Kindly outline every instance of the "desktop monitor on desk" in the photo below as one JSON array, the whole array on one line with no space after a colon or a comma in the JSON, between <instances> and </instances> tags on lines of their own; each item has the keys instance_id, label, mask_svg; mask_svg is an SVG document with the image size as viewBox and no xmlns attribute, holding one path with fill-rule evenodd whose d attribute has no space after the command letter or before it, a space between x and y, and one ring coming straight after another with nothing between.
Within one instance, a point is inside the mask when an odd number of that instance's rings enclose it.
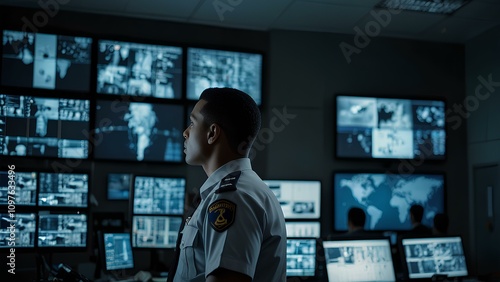
<instances>
[{"instance_id":1,"label":"desktop monitor on desk","mask_svg":"<svg viewBox=\"0 0 500 282\"><path fill-rule=\"evenodd\" d=\"M113 271L130 269L134 269L134 258L132 250L131 240L130 233L103 233L99 237L100 243L100 254L102 261L104 271Z\"/></svg>"},{"instance_id":2,"label":"desktop monitor on desk","mask_svg":"<svg viewBox=\"0 0 500 282\"><path fill-rule=\"evenodd\" d=\"M401 239L400 244L401 254L406 271L408 280L421 279L429 279L436 275L444 275L448 277L464 277L468 276L468 269L463 247L461 236L440 236L438 237L423 237L413 238L407 237Z\"/></svg>"},{"instance_id":3,"label":"desktop monitor on desk","mask_svg":"<svg viewBox=\"0 0 500 282\"><path fill-rule=\"evenodd\" d=\"M324 252L325 254L326 270L329 282L340 281L396 281L396 276L394 267L389 239L385 238L359 238L343 237L330 240L323 241Z\"/></svg>"}]
</instances>

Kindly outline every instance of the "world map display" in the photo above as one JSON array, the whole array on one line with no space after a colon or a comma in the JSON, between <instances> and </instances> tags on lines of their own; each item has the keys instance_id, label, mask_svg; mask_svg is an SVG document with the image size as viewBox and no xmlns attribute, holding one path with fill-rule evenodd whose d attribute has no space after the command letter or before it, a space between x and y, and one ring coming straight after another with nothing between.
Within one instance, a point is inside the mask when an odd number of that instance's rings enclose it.
<instances>
[{"instance_id":1,"label":"world map display","mask_svg":"<svg viewBox=\"0 0 500 282\"><path fill-rule=\"evenodd\" d=\"M424 208L424 215L422 223L431 227L435 214L444 212L444 175L436 174L412 174L370 173L336 173L334 179L334 206L335 230L342 231L347 229L347 213L351 207L358 207L363 209L367 215L365 227L366 230L407 230L411 229L409 210L412 204L421 204Z\"/></svg>"}]
</instances>

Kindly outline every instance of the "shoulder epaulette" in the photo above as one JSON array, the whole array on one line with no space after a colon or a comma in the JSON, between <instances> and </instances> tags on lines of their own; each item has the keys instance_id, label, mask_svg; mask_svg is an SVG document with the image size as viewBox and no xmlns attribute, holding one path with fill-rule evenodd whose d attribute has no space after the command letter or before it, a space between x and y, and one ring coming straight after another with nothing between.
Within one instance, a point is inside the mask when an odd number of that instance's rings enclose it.
<instances>
[{"instance_id":1,"label":"shoulder epaulette","mask_svg":"<svg viewBox=\"0 0 500 282\"><path fill-rule=\"evenodd\" d=\"M236 185L241 174L241 171L236 171L231 173L226 176L221 180L218 188L215 192L216 194L233 191L237 190L237 189Z\"/></svg>"}]
</instances>

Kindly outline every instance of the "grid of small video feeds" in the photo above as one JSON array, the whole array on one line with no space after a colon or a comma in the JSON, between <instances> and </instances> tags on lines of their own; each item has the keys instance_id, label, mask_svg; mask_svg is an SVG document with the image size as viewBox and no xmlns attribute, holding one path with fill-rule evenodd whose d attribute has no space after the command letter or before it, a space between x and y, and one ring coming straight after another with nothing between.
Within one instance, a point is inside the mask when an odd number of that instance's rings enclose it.
<instances>
[{"instance_id":1,"label":"grid of small video feeds","mask_svg":"<svg viewBox=\"0 0 500 282\"><path fill-rule=\"evenodd\" d=\"M292 277L314 277L316 274L317 260L317 240L320 236L320 228L321 194L321 182L316 180L264 180L279 201L285 217L287 234L287 276Z\"/></svg>"},{"instance_id":2,"label":"grid of small video feeds","mask_svg":"<svg viewBox=\"0 0 500 282\"><path fill-rule=\"evenodd\" d=\"M445 116L445 101L433 100L399 99L385 98L347 96L339 95L336 100L337 104L336 135L337 133L336 152L338 157L349 158L407 159L419 159L440 160L445 159L446 147Z\"/></svg>"},{"instance_id":3,"label":"grid of small video feeds","mask_svg":"<svg viewBox=\"0 0 500 282\"><path fill-rule=\"evenodd\" d=\"M174 248L176 243L178 232L180 228L184 211L186 179L182 177L135 176L133 181L132 214L132 247L137 248L159 249Z\"/></svg>"},{"instance_id":4,"label":"grid of small video feeds","mask_svg":"<svg viewBox=\"0 0 500 282\"><path fill-rule=\"evenodd\" d=\"M57 90L84 91L88 91L90 83L91 57L91 53L92 39L87 37L69 36L50 34L21 32L23 31L3 30L2 80L3 85L22 87L28 87Z\"/></svg>"},{"instance_id":5,"label":"grid of small video feeds","mask_svg":"<svg viewBox=\"0 0 500 282\"><path fill-rule=\"evenodd\" d=\"M455 236L453 237L414 238L402 239L401 246L403 250L402 254L407 268L408 274L410 279L429 278L436 274L444 274L450 277L464 277L468 275L468 270L461 237Z\"/></svg>"},{"instance_id":6,"label":"grid of small video feeds","mask_svg":"<svg viewBox=\"0 0 500 282\"><path fill-rule=\"evenodd\" d=\"M88 173L57 173L18 171L13 179L6 171L0 171L0 192L1 196L0 207L7 211L10 204L7 200L9 181L14 181L16 190L15 199L15 213L1 213L0 229L0 248L8 248L12 247L24 249L43 248L48 248L60 250L76 248L85 248L87 245ZM11 229L15 229L15 236L11 235Z\"/></svg>"},{"instance_id":7,"label":"grid of small video feeds","mask_svg":"<svg viewBox=\"0 0 500 282\"><path fill-rule=\"evenodd\" d=\"M46 98L30 96L0 94L0 155L59 158L73 158L84 159L88 157L88 145L90 100L59 98Z\"/></svg>"},{"instance_id":8,"label":"grid of small video feeds","mask_svg":"<svg viewBox=\"0 0 500 282\"><path fill-rule=\"evenodd\" d=\"M117 95L126 94L134 96L146 96L167 99L180 99L182 96L182 65L183 51L182 47L156 45L104 40L98 41L98 61L97 92L103 94L113 94Z\"/></svg>"}]
</instances>

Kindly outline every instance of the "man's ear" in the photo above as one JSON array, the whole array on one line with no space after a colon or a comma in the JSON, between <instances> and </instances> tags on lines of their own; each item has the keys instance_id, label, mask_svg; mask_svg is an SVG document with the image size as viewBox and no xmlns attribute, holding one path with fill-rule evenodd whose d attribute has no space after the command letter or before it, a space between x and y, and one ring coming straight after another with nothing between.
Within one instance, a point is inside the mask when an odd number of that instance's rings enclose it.
<instances>
[{"instance_id":1,"label":"man's ear","mask_svg":"<svg viewBox=\"0 0 500 282\"><path fill-rule=\"evenodd\" d=\"M219 138L221 134L221 127L218 125L214 123L209 126L208 134L207 132L207 138L208 144L214 144Z\"/></svg>"}]
</instances>

